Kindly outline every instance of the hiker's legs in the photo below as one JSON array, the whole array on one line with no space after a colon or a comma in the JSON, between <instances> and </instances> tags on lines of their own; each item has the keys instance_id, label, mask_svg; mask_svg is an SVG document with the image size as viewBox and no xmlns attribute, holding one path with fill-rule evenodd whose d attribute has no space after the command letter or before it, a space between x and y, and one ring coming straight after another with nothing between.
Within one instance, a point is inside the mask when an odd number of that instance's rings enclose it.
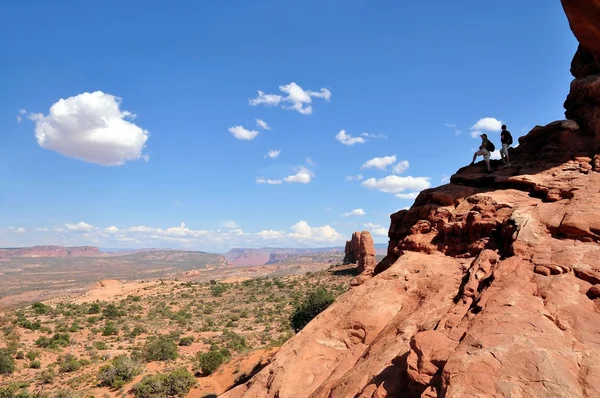
<instances>
[{"instance_id":1,"label":"hiker's legs","mask_svg":"<svg viewBox=\"0 0 600 398\"><path fill-rule=\"evenodd\" d=\"M477 152L473 155L473 159L472 160L471 165L475 163L475 162L477 155L478 157Z\"/></svg>"},{"instance_id":2,"label":"hiker's legs","mask_svg":"<svg viewBox=\"0 0 600 398\"><path fill-rule=\"evenodd\" d=\"M491 170L490 163L490 152L484 149L485 153L483 155L487 168L487 171L489 171Z\"/></svg>"},{"instance_id":3,"label":"hiker's legs","mask_svg":"<svg viewBox=\"0 0 600 398\"><path fill-rule=\"evenodd\" d=\"M502 151L501 151L503 155L503 159L504 159L506 164L510 164L510 161L508 151L508 144L502 144Z\"/></svg>"}]
</instances>

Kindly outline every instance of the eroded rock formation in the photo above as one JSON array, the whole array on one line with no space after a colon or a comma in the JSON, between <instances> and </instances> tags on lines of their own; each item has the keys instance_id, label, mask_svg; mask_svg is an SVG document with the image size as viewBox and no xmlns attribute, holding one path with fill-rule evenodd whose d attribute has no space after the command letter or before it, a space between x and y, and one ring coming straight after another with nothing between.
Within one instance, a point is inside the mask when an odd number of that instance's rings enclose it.
<instances>
[{"instance_id":1,"label":"eroded rock formation","mask_svg":"<svg viewBox=\"0 0 600 398\"><path fill-rule=\"evenodd\" d=\"M493 161L494 172L486 174L481 163L460 169L445 186L422 191L411 208L391 215L388 254L375 268L371 276L344 294L280 349L270 364L247 383L223 395L227 397L321 397L326 398L439 397L600 397L600 154L600 77L580 74L594 73L600 51L591 45L600 43L600 33L595 35L593 26L600 26L592 10L600 9L598 0L562 1L581 45L574 61L580 62L565 106L568 119L536 127L519 141L519 146L511 150L511 167ZM588 63L592 55L595 65Z\"/></svg>"},{"instance_id":2,"label":"eroded rock formation","mask_svg":"<svg viewBox=\"0 0 600 398\"><path fill-rule=\"evenodd\" d=\"M359 285L372 276L374 270L377 263L375 246L370 232L366 231L354 232L350 241L346 241L344 263L346 264L357 263L357 267L358 277L353 280L351 284L356 286Z\"/></svg>"}]
</instances>

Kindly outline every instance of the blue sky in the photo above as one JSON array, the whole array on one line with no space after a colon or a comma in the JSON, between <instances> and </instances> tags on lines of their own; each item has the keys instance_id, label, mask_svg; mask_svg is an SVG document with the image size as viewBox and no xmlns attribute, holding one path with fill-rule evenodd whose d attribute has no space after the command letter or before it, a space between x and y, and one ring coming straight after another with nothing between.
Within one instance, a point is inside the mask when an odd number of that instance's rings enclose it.
<instances>
[{"instance_id":1,"label":"blue sky","mask_svg":"<svg viewBox=\"0 0 600 398\"><path fill-rule=\"evenodd\" d=\"M293 247L340 245L356 230L370 229L377 242L385 243L390 214L412 204L415 191L440 185L457 169L469 163L479 141L470 134L480 128L495 129L501 120L516 138L532 128L564 117L563 103L571 80L569 65L577 46L559 1L447 2L376 2L364 0L283 2L270 1L126 2L5 2L0 5L0 53L4 55L0 90L0 247L45 244L89 244L104 247L167 247L219 251L234 247L288 246ZM489 131L490 138L499 146L499 131Z\"/></svg>"}]
</instances>

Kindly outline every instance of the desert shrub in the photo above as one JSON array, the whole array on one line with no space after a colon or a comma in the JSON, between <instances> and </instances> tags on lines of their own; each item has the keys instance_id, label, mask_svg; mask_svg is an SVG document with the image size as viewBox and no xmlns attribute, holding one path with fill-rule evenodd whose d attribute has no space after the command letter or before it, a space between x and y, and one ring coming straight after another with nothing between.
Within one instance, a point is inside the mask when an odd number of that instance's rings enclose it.
<instances>
[{"instance_id":1,"label":"desert shrub","mask_svg":"<svg viewBox=\"0 0 600 398\"><path fill-rule=\"evenodd\" d=\"M290 318L291 325L296 332L300 331L303 328L315 317L333 303L335 299L332 293L323 288L318 288L309 294L301 304L296 307Z\"/></svg>"},{"instance_id":2,"label":"desert shrub","mask_svg":"<svg viewBox=\"0 0 600 398\"><path fill-rule=\"evenodd\" d=\"M0 387L0 398L14 398L18 388L16 385L12 384L11 385Z\"/></svg>"},{"instance_id":3,"label":"desert shrub","mask_svg":"<svg viewBox=\"0 0 600 398\"><path fill-rule=\"evenodd\" d=\"M218 350L216 349L211 349L210 351L203 353L198 353L197 356L198 364L204 375L209 375L213 373L218 369L221 365L229 360L231 355L229 351L225 349Z\"/></svg>"},{"instance_id":4,"label":"desert shrub","mask_svg":"<svg viewBox=\"0 0 600 398\"><path fill-rule=\"evenodd\" d=\"M89 308L88 310L88 314L99 314L101 310L101 307L99 303L92 303Z\"/></svg>"},{"instance_id":5,"label":"desert shrub","mask_svg":"<svg viewBox=\"0 0 600 398\"><path fill-rule=\"evenodd\" d=\"M51 309L52 308L40 302L34 302L31 307L36 314L41 315L48 313Z\"/></svg>"},{"instance_id":6,"label":"desert shrub","mask_svg":"<svg viewBox=\"0 0 600 398\"><path fill-rule=\"evenodd\" d=\"M110 319L115 319L124 315L125 315L124 311L120 310L113 304L108 304L102 312L102 314L105 318Z\"/></svg>"},{"instance_id":7,"label":"desert shrub","mask_svg":"<svg viewBox=\"0 0 600 398\"><path fill-rule=\"evenodd\" d=\"M9 351L5 349L1 350L0 351L0 374L11 374L14 372L15 368L15 361Z\"/></svg>"},{"instance_id":8,"label":"desert shrub","mask_svg":"<svg viewBox=\"0 0 600 398\"><path fill-rule=\"evenodd\" d=\"M227 289L227 287L223 284L218 283L220 284L211 285L210 289L213 296L218 297L222 296L222 295Z\"/></svg>"},{"instance_id":9,"label":"desert shrub","mask_svg":"<svg viewBox=\"0 0 600 398\"><path fill-rule=\"evenodd\" d=\"M181 398L185 397L196 383L194 376L185 368L178 368L166 374L146 375L133 389L136 398L155 398L174 397Z\"/></svg>"},{"instance_id":10,"label":"desert shrub","mask_svg":"<svg viewBox=\"0 0 600 398\"><path fill-rule=\"evenodd\" d=\"M30 361L34 361L35 359L39 357L39 353L36 351L29 351L26 356Z\"/></svg>"},{"instance_id":11,"label":"desert shrub","mask_svg":"<svg viewBox=\"0 0 600 398\"><path fill-rule=\"evenodd\" d=\"M95 341L92 346L98 350L107 350L108 348L107 344L105 342L99 341Z\"/></svg>"},{"instance_id":12,"label":"desert shrub","mask_svg":"<svg viewBox=\"0 0 600 398\"><path fill-rule=\"evenodd\" d=\"M81 394L71 389L63 389L56 391L52 396L52 398L77 398L81 397Z\"/></svg>"},{"instance_id":13,"label":"desert shrub","mask_svg":"<svg viewBox=\"0 0 600 398\"><path fill-rule=\"evenodd\" d=\"M86 361L78 359L72 354L68 354L59 358L57 362L58 363L60 372L67 373L75 371L81 368L86 362Z\"/></svg>"},{"instance_id":14,"label":"desert shrub","mask_svg":"<svg viewBox=\"0 0 600 398\"><path fill-rule=\"evenodd\" d=\"M180 339L179 344L181 346L189 346L193 343L194 339L194 337L192 336L185 336Z\"/></svg>"},{"instance_id":15,"label":"desert shrub","mask_svg":"<svg viewBox=\"0 0 600 398\"><path fill-rule=\"evenodd\" d=\"M141 366L136 362L124 355L119 355L112 360L111 363L101 367L98 373L98 379L101 386L108 386L116 389L120 388L133 379L133 378L141 373Z\"/></svg>"},{"instance_id":16,"label":"desert shrub","mask_svg":"<svg viewBox=\"0 0 600 398\"><path fill-rule=\"evenodd\" d=\"M102 335L105 336L117 335L118 333L118 329L115 323L111 321L107 321L104 328L102 332Z\"/></svg>"},{"instance_id":17,"label":"desert shrub","mask_svg":"<svg viewBox=\"0 0 600 398\"><path fill-rule=\"evenodd\" d=\"M21 360L25 358L25 355L23 351L18 351L16 355L16 359L17 359Z\"/></svg>"},{"instance_id":18,"label":"desert shrub","mask_svg":"<svg viewBox=\"0 0 600 398\"><path fill-rule=\"evenodd\" d=\"M146 342L144 346L144 356L147 361L163 361L177 358L178 354L177 346L172 339L168 336L161 336L149 338Z\"/></svg>"},{"instance_id":19,"label":"desert shrub","mask_svg":"<svg viewBox=\"0 0 600 398\"><path fill-rule=\"evenodd\" d=\"M136 325L130 333L129 336L131 337L135 337L142 334L147 332L147 330L145 327L138 325Z\"/></svg>"},{"instance_id":20,"label":"desert shrub","mask_svg":"<svg viewBox=\"0 0 600 398\"><path fill-rule=\"evenodd\" d=\"M44 384L51 384L54 380L56 376L56 374L54 370L50 368L43 370L40 375L39 380Z\"/></svg>"},{"instance_id":21,"label":"desert shrub","mask_svg":"<svg viewBox=\"0 0 600 398\"><path fill-rule=\"evenodd\" d=\"M30 362L29 367L33 369L40 369L41 367L41 362L39 360L35 360Z\"/></svg>"},{"instance_id":22,"label":"desert shrub","mask_svg":"<svg viewBox=\"0 0 600 398\"><path fill-rule=\"evenodd\" d=\"M247 348L247 344L246 340L243 336L233 332L228 331L223 334L224 338L228 339L227 345L229 348L235 351L241 351Z\"/></svg>"},{"instance_id":23,"label":"desert shrub","mask_svg":"<svg viewBox=\"0 0 600 398\"><path fill-rule=\"evenodd\" d=\"M65 333L55 333L51 339L44 336L39 337L35 342L36 346L43 348L57 348L61 346L63 347L69 345L70 341L69 335Z\"/></svg>"}]
</instances>

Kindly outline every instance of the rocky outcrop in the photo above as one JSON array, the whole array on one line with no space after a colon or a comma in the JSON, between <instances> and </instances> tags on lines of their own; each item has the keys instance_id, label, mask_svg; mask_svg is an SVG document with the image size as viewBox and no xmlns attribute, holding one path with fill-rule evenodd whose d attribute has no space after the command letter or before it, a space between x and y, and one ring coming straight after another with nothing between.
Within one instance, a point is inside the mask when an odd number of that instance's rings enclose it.
<instances>
[{"instance_id":1,"label":"rocky outcrop","mask_svg":"<svg viewBox=\"0 0 600 398\"><path fill-rule=\"evenodd\" d=\"M600 122L600 90L593 76L575 78L565 106L568 119L533 128L510 153L511 166L504 166L498 161L492 162L493 171L487 174L482 163L460 169L445 186L422 191L411 208L391 215L387 256L374 268L372 276L342 295L277 352L271 363L250 381L223 395L227 397L331 398L434 397L600 397ZM593 21L592 10L581 12L582 3L598 5L598 1L562 1L575 31L586 25L575 17ZM590 46L578 55L600 54ZM584 45L584 33L577 36Z\"/></svg>"},{"instance_id":2,"label":"rocky outcrop","mask_svg":"<svg viewBox=\"0 0 600 398\"><path fill-rule=\"evenodd\" d=\"M346 241L344 263L347 264L356 263L358 276L350 283L355 286L362 284L365 280L371 277L377 263L375 246L370 232L366 231L354 232L350 241Z\"/></svg>"},{"instance_id":3,"label":"rocky outcrop","mask_svg":"<svg viewBox=\"0 0 600 398\"><path fill-rule=\"evenodd\" d=\"M360 246L360 242L361 232L353 232L351 239L352 240L346 241L345 248L345 256L343 260L344 264L352 264L357 263L359 256Z\"/></svg>"}]
</instances>

